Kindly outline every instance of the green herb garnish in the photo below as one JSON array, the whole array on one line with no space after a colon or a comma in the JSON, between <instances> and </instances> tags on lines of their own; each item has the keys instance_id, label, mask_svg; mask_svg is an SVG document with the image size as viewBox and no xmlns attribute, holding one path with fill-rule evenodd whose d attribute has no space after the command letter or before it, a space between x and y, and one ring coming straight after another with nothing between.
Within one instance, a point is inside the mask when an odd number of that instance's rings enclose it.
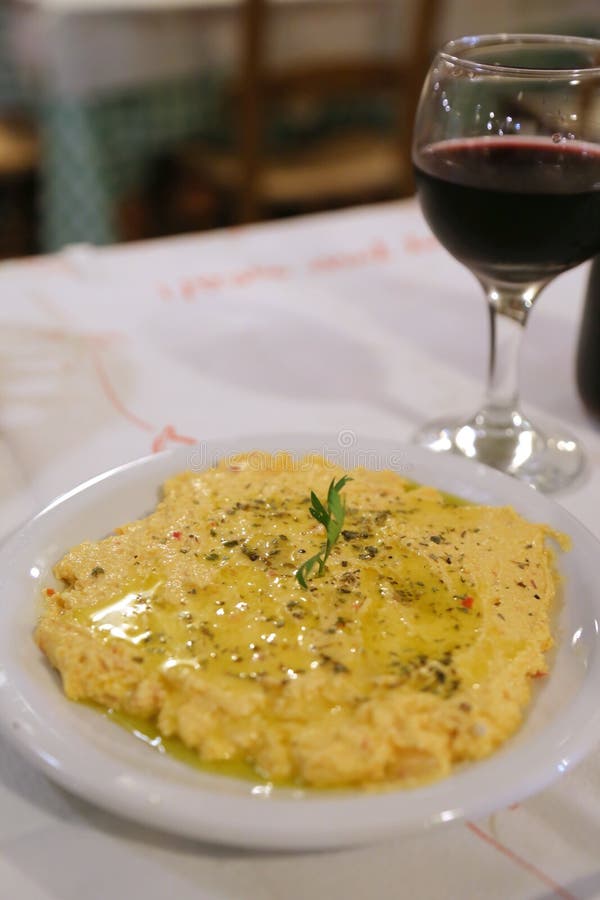
<instances>
[{"instance_id":1,"label":"green herb garnish","mask_svg":"<svg viewBox=\"0 0 600 900\"><path fill-rule=\"evenodd\" d=\"M326 542L322 550L304 562L295 573L296 579L304 589L308 589L307 581L313 569L318 565L317 577L323 576L327 559L342 530L345 516L345 506L339 494L348 481L353 479L349 476L345 475L336 482L334 478L331 482L327 494L327 508L317 496L314 491L310 491L311 505L309 509L310 515L326 528Z\"/></svg>"}]
</instances>

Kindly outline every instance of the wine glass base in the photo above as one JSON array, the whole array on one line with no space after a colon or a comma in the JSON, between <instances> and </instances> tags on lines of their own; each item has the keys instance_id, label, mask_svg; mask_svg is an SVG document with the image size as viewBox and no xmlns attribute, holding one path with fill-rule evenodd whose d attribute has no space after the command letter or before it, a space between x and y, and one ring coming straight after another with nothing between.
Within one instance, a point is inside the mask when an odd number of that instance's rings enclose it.
<instances>
[{"instance_id":1,"label":"wine glass base","mask_svg":"<svg viewBox=\"0 0 600 900\"><path fill-rule=\"evenodd\" d=\"M534 426L518 413L509 427L493 427L479 414L470 419L438 420L425 424L413 437L414 443L427 447L435 452L452 453L483 463L522 480L543 493L557 492L573 484L583 474L585 457L577 439L559 426L550 424L545 427Z\"/></svg>"}]
</instances>

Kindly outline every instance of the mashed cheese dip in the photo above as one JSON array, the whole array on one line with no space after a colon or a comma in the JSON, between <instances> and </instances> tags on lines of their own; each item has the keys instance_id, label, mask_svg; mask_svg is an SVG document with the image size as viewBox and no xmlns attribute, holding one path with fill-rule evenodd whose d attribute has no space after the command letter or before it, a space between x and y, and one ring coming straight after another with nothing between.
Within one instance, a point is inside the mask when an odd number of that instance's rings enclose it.
<instances>
[{"instance_id":1,"label":"mashed cheese dip","mask_svg":"<svg viewBox=\"0 0 600 900\"><path fill-rule=\"evenodd\" d=\"M343 530L328 559L324 575L300 585L295 574L304 561L323 547L324 529L309 514L311 489L323 498L332 479L345 473L318 456L299 460L255 452L229 460L201 473L185 472L168 481L156 510L145 518L117 528L110 537L74 547L54 568L62 590L45 589L44 608L34 638L60 674L66 696L149 721L165 738L177 737L203 761L240 761L266 780L320 787L410 786L448 775L457 763L486 757L518 728L529 699L532 680L548 671L545 653L551 645L549 618L557 588L550 538L557 537L545 526L527 522L512 509L453 503L434 488L413 485L393 472L355 469L343 491L346 512Z\"/></svg>"}]
</instances>

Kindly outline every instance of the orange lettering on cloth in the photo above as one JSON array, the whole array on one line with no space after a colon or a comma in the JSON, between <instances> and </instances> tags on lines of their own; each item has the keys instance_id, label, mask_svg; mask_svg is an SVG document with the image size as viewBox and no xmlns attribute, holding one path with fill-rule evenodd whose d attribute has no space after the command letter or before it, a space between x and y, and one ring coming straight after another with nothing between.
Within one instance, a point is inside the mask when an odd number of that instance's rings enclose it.
<instances>
[{"instance_id":1,"label":"orange lettering on cloth","mask_svg":"<svg viewBox=\"0 0 600 900\"><path fill-rule=\"evenodd\" d=\"M170 444L182 444L191 446L197 443L196 439L192 437L184 435L178 433L171 424L165 426L159 434L153 439L151 447L153 453L158 453L168 448Z\"/></svg>"}]
</instances>

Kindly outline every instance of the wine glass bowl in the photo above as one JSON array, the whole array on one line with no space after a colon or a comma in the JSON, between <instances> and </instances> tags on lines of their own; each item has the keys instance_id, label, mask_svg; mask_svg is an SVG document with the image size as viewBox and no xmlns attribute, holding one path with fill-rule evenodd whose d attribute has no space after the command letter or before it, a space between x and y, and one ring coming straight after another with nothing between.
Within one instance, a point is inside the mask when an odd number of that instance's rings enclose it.
<instances>
[{"instance_id":1,"label":"wine glass bowl","mask_svg":"<svg viewBox=\"0 0 600 900\"><path fill-rule=\"evenodd\" d=\"M491 347L487 390L481 410L471 417L430 423L420 430L415 440L441 452L454 452L476 459L523 479L541 490L554 491L570 483L582 469L583 455L576 439L554 427L537 429L519 409L517 384L518 354L523 329L537 297L551 279L600 252L600 40L541 35L490 35L453 40L438 52L424 84L415 124L413 151L416 184L421 207L432 230L449 252L472 271L485 291L489 307Z\"/></svg>"}]
</instances>

